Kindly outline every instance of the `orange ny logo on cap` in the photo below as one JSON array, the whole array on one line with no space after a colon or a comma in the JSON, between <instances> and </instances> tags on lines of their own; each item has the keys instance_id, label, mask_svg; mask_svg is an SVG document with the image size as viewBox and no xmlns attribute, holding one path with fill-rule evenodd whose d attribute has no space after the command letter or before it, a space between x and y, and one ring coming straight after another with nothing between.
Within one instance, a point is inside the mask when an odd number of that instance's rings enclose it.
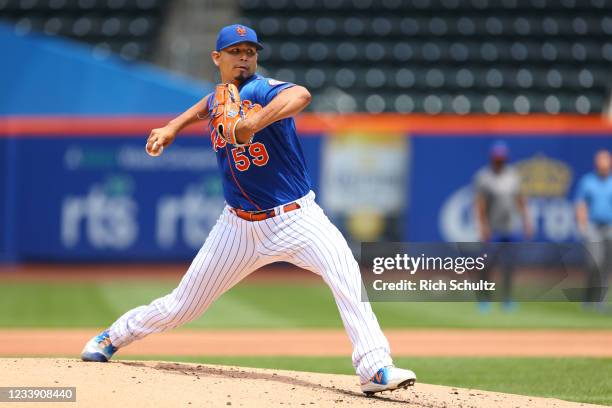
<instances>
[{"instance_id":1,"label":"orange ny logo on cap","mask_svg":"<svg viewBox=\"0 0 612 408\"><path fill-rule=\"evenodd\" d=\"M247 33L245 28L241 26L237 26L239 27L236 27L236 31L238 35L242 37L246 35L246 33Z\"/></svg>"}]
</instances>

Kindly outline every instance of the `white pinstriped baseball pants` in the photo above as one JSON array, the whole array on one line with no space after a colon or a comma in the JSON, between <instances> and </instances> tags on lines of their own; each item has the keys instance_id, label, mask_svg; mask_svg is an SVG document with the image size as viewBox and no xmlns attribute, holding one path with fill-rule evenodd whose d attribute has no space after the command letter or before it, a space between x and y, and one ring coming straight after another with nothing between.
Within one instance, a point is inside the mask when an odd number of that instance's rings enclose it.
<instances>
[{"instance_id":1,"label":"white pinstriped baseball pants","mask_svg":"<svg viewBox=\"0 0 612 408\"><path fill-rule=\"evenodd\" d=\"M162 332L186 323L200 316L217 298L255 270L269 263L283 261L291 263L320 275L331 289L345 328L353 345L352 362L362 382L368 381L383 366L392 364L389 345L368 302L361 302L361 280L359 268L343 236L329 220L314 200L314 192L310 193L297 201L302 208L262 221L250 222L236 216L226 207L177 288L167 295L157 299L148 305L135 308L122 315L109 329L111 340L116 347L122 347L152 333Z\"/></svg>"}]
</instances>

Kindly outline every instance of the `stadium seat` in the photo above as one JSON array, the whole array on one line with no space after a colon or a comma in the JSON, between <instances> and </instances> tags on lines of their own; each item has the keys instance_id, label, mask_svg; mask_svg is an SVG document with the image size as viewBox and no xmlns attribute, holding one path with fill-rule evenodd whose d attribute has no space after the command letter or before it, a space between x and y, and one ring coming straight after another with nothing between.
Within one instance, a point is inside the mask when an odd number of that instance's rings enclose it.
<instances>
[{"instance_id":1,"label":"stadium seat","mask_svg":"<svg viewBox=\"0 0 612 408\"><path fill-rule=\"evenodd\" d=\"M260 30L262 39L274 51L260 53L260 64L277 72L297 71L295 77L299 82L304 64L317 64L325 78L313 71L308 78L316 98L318 92L328 92L329 87L356 93L353 99L343 97L343 107L370 112L387 111L439 113L452 112L460 114L479 112L494 114L500 112L532 113L591 112L603 105L608 87L605 79L612 63L612 2L605 0L561 0L557 2L545 0L308 0L240 0L243 16ZM309 10L298 15L287 10Z\"/></svg>"},{"instance_id":2,"label":"stadium seat","mask_svg":"<svg viewBox=\"0 0 612 408\"><path fill-rule=\"evenodd\" d=\"M93 52L99 57L103 57L107 51L112 50L127 59L148 59L158 31L166 2L162 0L0 0L0 19L14 23L16 32L23 34L34 32L41 32L51 35L59 35L86 42L94 46Z\"/></svg>"},{"instance_id":3,"label":"stadium seat","mask_svg":"<svg viewBox=\"0 0 612 408\"><path fill-rule=\"evenodd\" d=\"M250 0L239 0L240 21L256 29L265 47L258 55L262 71L286 80L305 84L311 88L315 98L326 96L317 106L335 110L372 112L387 111L464 114L477 112L493 114L500 112L592 113L602 109L610 86L607 79L612 68L612 0ZM17 32L24 34L35 31L65 36L94 45L96 55L102 58L111 50L128 59L149 59L167 2L162 0L0 0L0 12L3 20L13 22Z\"/></svg>"}]
</instances>

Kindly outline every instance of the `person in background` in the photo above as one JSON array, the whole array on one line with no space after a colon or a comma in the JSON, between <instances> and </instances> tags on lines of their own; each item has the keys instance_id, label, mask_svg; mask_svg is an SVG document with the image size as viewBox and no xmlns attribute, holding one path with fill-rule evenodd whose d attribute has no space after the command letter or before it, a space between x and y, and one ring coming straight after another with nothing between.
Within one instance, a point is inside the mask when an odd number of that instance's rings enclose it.
<instances>
[{"instance_id":1,"label":"person in background","mask_svg":"<svg viewBox=\"0 0 612 408\"><path fill-rule=\"evenodd\" d=\"M597 151L594 157L594 163L595 171L587 173L579 180L575 198L577 226L585 242L587 248L592 258L588 264L586 288L584 300L585 307L596 307L602 310L605 306L609 281L610 272L612 268L612 176L611 172L612 160L609 150L602 150Z\"/></svg>"},{"instance_id":2,"label":"person in background","mask_svg":"<svg viewBox=\"0 0 612 408\"><path fill-rule=\"evenodd\" d=\"M491 146L489 156L490 164L477 173L474 180L476 196L475 201L475 210L479 228L480 240L484 243L512 243L531 238L533 230L528 211L526 198L521 192L521 179L517 170L512 166L508 164L509 150L505 142L497 141ZM511 245L502 245L490 261L492 267L498 261L502 267L502 283L501 288L502 292L503 308L508 311L515 309L517 305L511 300L513 267ZM486 312L490 309L490 296L486 293L482 293L479 298L481 311ZM489 280L491 268L484 268L479 279ZM522 228L517 228L519 218Z\"/></svg>"}]
</instances>

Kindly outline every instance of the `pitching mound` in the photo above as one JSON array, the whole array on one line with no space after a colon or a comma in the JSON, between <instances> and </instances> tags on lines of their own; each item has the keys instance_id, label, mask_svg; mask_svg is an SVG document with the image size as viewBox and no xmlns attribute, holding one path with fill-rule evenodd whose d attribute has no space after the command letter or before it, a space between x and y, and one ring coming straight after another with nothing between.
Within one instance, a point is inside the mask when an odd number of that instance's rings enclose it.
<instances>
[{"instance_id":1,"label":"pitching mound","mask_svg":"<svg viewBox=\"0 0 612 408\"><path fill-rule=\"evenodd\" d=\"M389 407L410 402L411 407L575 407L596 406L556 400L432 385L418 383L407 390L398 390L370 398L363 396L358 387L356 376L339 375L273 370L163 362L116 361L109 363L88 363L72 359L0 358L0 386L31 386L76 387L77 403L53 403L53 407L64 406L103 407L128 406L133 408L175 406L188 407L215 406L269 407L306 406ZM12 407L25 406L32 407L31 403L13 403Z\"/></svg>"}]
</instances>

